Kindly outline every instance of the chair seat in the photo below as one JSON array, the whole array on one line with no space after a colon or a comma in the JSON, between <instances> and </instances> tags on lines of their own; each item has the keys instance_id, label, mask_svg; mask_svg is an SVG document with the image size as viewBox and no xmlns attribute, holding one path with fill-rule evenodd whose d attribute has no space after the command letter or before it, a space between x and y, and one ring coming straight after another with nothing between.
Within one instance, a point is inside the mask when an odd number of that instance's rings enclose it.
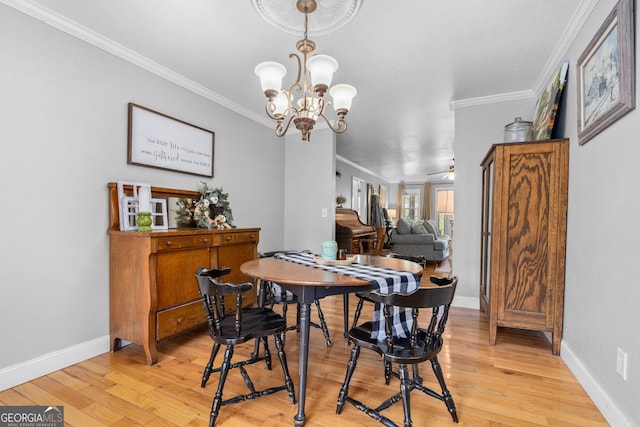
<instances>
[{"instance_id":1,"label":"chair seat","mask_svg":"<svg viewBox=\"0 0 640 427\"><path fill-rule=\"evenodd\" d=\"M373 322L366 322L349 330L349 337L356 344L360 346L374 351L383 356L386 361L394 363L402 363L411 364L420 363L430 359L439 353L442 347L442 339L438 340L428 348L425 349L426 333L423 329L418 329L416 347L412 352L410 339L393 337L393 348L389 349L387 343L383 341L379 341L371 337L373 329Z\"/></svg>"},{"instance_id":2,"label":"chair seat","mask_svg":"<svg viewBox=\"0 0 640 427\"><path fill-rule=\"evenodd\" d=\"M368 294L369 296L370 291L359 291L361 292L356 292L356 296L359 298L364 299L370 302L374 302L369 298Z\"/></svg>"},{"instance_id":3,"label":"chair seat","mask_svg":"<svg viewBox=\"0 0 640 427\"><path fill-rule=\"evenodd\" d=\"M235 320L234 316L225 317L220 323L221 333L218 335L212 335L213 340L222 344L229 345L233 345L243 343L255 338L260 338L283 332L287 327L285 319L280 315L269 308L259 307L243 309L241 325L242 335L238 336Z\"/></svg>"},{"instance_id":4,"label":"chair seat","mask_svg":"<svg viewBox=\"0 0 640 427\"><path fill-rule=\"evenodd\" d=\"M294 294L288 293L282 294L278 294L270 295L265 303L266 305L275 304L294 304L298 303L298 298Z\"/></svg>"}]
</instances>

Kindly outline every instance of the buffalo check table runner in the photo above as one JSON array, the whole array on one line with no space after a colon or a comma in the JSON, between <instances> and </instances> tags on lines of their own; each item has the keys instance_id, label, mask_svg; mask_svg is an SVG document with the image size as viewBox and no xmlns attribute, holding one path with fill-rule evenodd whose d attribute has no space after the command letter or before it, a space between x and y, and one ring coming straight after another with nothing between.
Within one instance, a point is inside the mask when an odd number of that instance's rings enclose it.
<instances>
[{"instance_id":1,"label":"buffalo check table runner","mask_svg":"<svg viewBox=\"0 0 640 427\"><path fill-rule=\"evenodd\" d=\"M413 273L365 264L355 263L348 265L322 265L315 262L314 255L307 251L297 253L280 253L275 255L276 258L298 263L303 265L369 281L377 292L382 294L401 293L408 294L416 291L420 285L420 278ZM411 309L397 307L393 307L392 318L392 335L398 337L409 337L413 320L411 314ZM372 339L382 340L386 338L384 319L380 305L375 305L372 333Z\"/></svg>"}]
</instances>

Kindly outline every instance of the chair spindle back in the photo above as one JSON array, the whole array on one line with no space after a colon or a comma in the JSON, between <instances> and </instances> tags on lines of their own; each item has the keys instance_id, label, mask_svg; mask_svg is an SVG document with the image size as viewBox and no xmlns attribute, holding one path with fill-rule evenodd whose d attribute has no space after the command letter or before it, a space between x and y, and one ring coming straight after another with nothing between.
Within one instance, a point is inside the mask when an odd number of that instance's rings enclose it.
<instances>
[{"instance_id":1,"label":"chair spindle back","mask_svg":"<svg viewBox=\"0 0 640 427\"><path fill-rule=\"evenodd\" d=\"M441 345L441 339L444 332L451 303L455 294L458 278L454 277L448 285L434 287L422 288L411 294L381 294L374 291L370 293L370 297L373 301L383 304L383 311L385 322L386 343L389 350L393 351L394 343L393 328L393 319L392 312L394 307L412 308L413 323L410 337L408 337L412 355L415 351L419 342L418 335L420 331L426 334L424 342L420 344L426 350L435 349ZM420 328L418 324L419 309L428 309L431 308L431 315L427 328Z\"/></svg>"},{"instance_id":2,"label":"chair spindle back","mask_svg":"<svg viewBox=\"0 0 640 427\"><path fill-rule=\"evenodd\" d=\"M235 331L237 336L241 336L242 308L242 294L251 290L254 286L250 283L236 284L221 281L220 277L229 273L232 270L226 266L220 269L213 269L209 270L202 268L197 270L196 275L207 318L209 329L209 333L213 336L218 336L222 335L221 324L225 317L224 296L231 295L235 295Z\"/></svg>"}]
</instances>

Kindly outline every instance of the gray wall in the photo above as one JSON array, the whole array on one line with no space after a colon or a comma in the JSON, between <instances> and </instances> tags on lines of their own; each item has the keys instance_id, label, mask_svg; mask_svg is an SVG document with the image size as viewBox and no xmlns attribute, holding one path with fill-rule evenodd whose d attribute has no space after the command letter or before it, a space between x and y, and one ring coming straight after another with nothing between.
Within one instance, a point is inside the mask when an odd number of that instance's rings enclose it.
<instances>
[{"instance_id":1,"label":"gray wall","mask_svg":"<svg viewBox=\"0 0 640 427\"><path fill-rule=\"evenodd\" d=\"M127 102L134 102L215 132L215 177L206 181L228 192L236 223L240 227L262 227L260 247L283 247L284 143L271 130L101 50L29 17L0 3L0 51L2 55L0 70L0 145L0 181L5 202L0 228L3 243L0 247L0 336L4 344L0 356L0 377L25 374L39 376L29 363L63 351L83 353L77 349L91 343L87 356L108 351L109 279L108 215L107 182L119 180L147 182L155 186L196 190L201 178L193 175L127 165Z\"/></svg>"},{"instance_id":2,"label":"gray wall","mask_svg":"<svg viewBox=\"0 0 640 427\"><path fill-rule=\"evenodd\" d=\"M565 105L564 136L571 139L570 153L564 332L561 356L587 391L612 426L640 425L640 406L636 403L640 391L640 313L636 306L640 300L639 273L636 265L640 232L635 216L640 209L640 193L637 187L640 177L637 160L640 155L637 132L640 121L640 111L634 110L583 146L578 145L577 122L576 64L580 55L616 3L612 0L603 0L598 3L566 54L570 62ZM481 161L492 143L501 142L503 126L517 116L531 119L534 103L524 100L456 109L455 252L454 273L460 276L459 294L477 297L479 276ZM624 381L615 371L617 346L629 354L628 380Z\"/></svg>"},{"instance_id":3,"label":"gray wall","mask_svg":"<svg viewBox=\"0 0 640 427\"><path fill-rule=\"evenodd\" d=\"M454 274L460 277L455 299L474 298L475 307L479 307L480 234L481 216L481 172L480 163L493 143L502 142L504 125L513 121L514 117L519 116L526 120L532 115L535 99L519 101L479 105L456 109L456 136L454 146L455 157L454 206L455 211L454 224Z\"/></svg>"},{"instance_id":4,"label":"gray wall","mask_svg":"<svg viewBox=\"0 0 640 427\"><path fill-rule=\"evenodd\" d=\"M335 197L334 192L335 162L335 134L327 128L313 130L312 142L301 141L299 132L286 136L285 187L285 213L284 248L275 248L272 250L283 249L308 249L316 253L320 253L322 241L334 239L335 229Z\"/></svg>"},{"instance_id":5,"label":"gray wall","mask_svg":"<svg viewBox=\"0 0 640 427\"><path fill-rule=\"evenodd\" d=\"M572 65L567 95L566 137L571 138L567 254L565 310L565 342L592 376L617 405L621 406L635 425L640 425L640 408L637 397L640 393L640 313L636 304L640 299L640 275L636 266L640 233L636 217L640 209L640 169L637 164L640 153L637 134L640 123L640 112L637 108L583 146L577 145L577 118L576 65L579 57L615 5L613 0L599 2L568 53ZM616 346L629 353L629 374L627 382L616 374ZM636 65L636 83L640 68ZM636 11L636 29L638 24Z\"/></svg>"},{"instance_id":6,"label":"gray wall","mask_svg":"<svg viewBox=\"0 0 640 427\"><path fill-rule=\"evenodd\" d=\"M387 186L387 205L396 205L397 185L392 185L387 182L381 177L363 168L358 167L351 163L338 158L336 161L336 170L342 173L340 177L335 176L335 194L333 207L335 207L335 197L341 194L347 199L343 206L345 208L351 208L352 196L352 178L356 177L365 181L365 183L373 185L377 190L381 184ZM365 218L360 218L364 221Z\"/></svg>"}]
</instances>

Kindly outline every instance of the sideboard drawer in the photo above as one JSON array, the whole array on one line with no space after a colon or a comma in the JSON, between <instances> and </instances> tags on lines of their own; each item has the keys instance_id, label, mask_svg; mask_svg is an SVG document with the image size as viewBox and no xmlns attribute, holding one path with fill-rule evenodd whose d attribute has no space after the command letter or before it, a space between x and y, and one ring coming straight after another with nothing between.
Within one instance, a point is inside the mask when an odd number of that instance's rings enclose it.
<instances>
[{"instance_id":1,"label":"sideboard drawer","mask_svg":"<svg viewBox=\"0 0 640 427\"><path fill-rule=\"evenodd\" d=\"M220 245L229 244L233 244L251 242L257 242L259 233L257 232L242 232L240 233L228 233L222 236L221 237Z\"/></svg>"},{"instance_id":2,"label":"sideboard drawer","mask_svg":"<svg viewBox=\"0 0 640 427\"><path fill-rule=\"evenodd\" d=\"M188 330L205 323L206 319L201 299L193 302L158 312L157 315L157 335L156 340L160 341Z\"/></svg>"},{"instance_id":3,"label":"sideboard drawer","mask_svg":"<svg viewBox=\"0 0 640 427\"><path fill-rule=\"evenodd\" d=\"M187 248L209 247L212 245L214 238L210 235L192 235L188 236L161 237L157 239L157 250L160 251Z\"/></svg>"}]
</instances>

